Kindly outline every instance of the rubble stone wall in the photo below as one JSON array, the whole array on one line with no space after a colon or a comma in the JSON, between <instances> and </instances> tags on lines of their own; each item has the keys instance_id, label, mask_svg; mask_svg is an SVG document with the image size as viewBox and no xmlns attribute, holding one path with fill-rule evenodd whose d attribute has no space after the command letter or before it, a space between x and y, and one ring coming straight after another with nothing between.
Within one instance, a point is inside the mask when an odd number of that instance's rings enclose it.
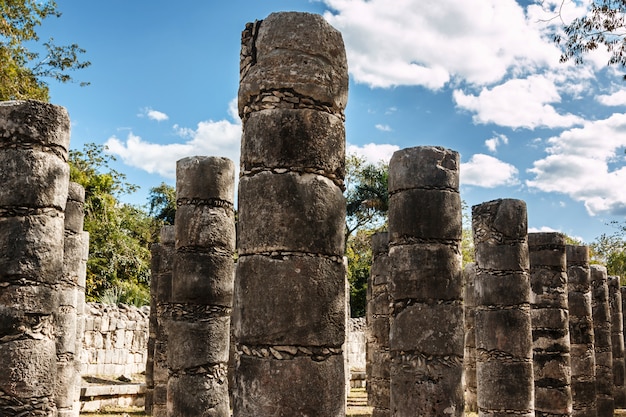
<instances>
[{"instance_id":1,"label":"rubble stone wall","mask_svg":"<svg viewBox=\"0 0 626 417\"><path fill-rule=\"evenodd\" d=\"M86 303L85 331L83 339L83 349L81 353L82 375L97 376L112 376L117 378L123 375L127 377L144 372L146 368L147 352L149 306L138 308L121 304L117 306L94 303Z\"/></svg>"}]
</instances>

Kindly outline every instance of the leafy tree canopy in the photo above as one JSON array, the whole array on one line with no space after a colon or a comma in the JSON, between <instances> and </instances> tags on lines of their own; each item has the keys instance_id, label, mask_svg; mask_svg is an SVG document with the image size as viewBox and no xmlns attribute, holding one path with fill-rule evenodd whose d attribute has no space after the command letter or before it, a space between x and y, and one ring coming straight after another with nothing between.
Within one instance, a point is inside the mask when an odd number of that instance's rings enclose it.
<instances>
[{"instance_id":1,"label":"leafy tree canopy","mask_svg":"<svg viewBox=\"0 0 626 417\"><path fill-rule=\"evenodd\" d=\"M35 99L49 102L49 93L48 86L44 79L52 79L63 83L73 81L69 71L86 68L90 65L90 61L81 61L80 56L86 52L76 44L57 46L52 38L42 44L36 30L47 17L60 17L56 2L52 0L0 0L0 100L25 99ZM35 43L44 48L45 53L35 52L26 45Z\"/></svg>"},{"instance_id":2,"label":"leafy tree canopy","mask_svg":"<svg viewBox=\"0 0 626 417\"><path fill-rule=\"evenodd\" d=\"M578 64L582 63L586 54L603 46L610 54L608 65L616 64L622 67L626 66L626 43L625 39L626 19L626 0L592 0L587 14L574 20L563 27L563 32L555 35L554 40L562 49L561 62L572 60Z\"/></svg>"}]
</instances>

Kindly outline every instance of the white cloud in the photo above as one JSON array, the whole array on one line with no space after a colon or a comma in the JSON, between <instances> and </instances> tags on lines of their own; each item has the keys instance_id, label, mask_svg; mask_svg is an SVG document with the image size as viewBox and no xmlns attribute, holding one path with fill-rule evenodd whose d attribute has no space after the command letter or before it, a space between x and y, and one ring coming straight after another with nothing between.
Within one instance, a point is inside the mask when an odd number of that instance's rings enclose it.
<instances>
[{"instance_id":1,"label":"white cloud","mask_svg":"<svg viewBox=\"0 0 626 417\"><path fill-rule=\"evenodd\" d=\"M391 8L387 0L324 0L325 4L333 10L324 16L333 26L341 31L346 45L350 71L355 80L376 87L387 87L404 85L420 85L430 89L440 89L453 78L464 80L472 84L483 85L500 81L507 73L558 64L559 51L549 37L542 34L547 25L527 16L524 9L514 0L442 0L426 4L421 0L395 0Z\"/></svg>"},{"instance_id":2,"label":"white cloud","mask_svg":"<svg viewBox=\"0 0 626 417\"><path fill-rule=\"evenodd\" d=\"M548 140L547 156L535 162L529 172L535 175L534 179L526 181L528 186L546 192L559 192L570 196L573 200L583 202L589 214L607 213L615 215L626 215L626 166L624 166L625 157L623 151L626 146L626 114L614 114L606 120L586 122L583 127L568 130Z\"/></svg>"},{"instance_id":3,"label":"white cloud","mask_svg":"<svg viewBox=\"0 0 626 417\"><path fill-rule=\"evenodd\" d=\"M626 90L623 89L609 95L600 95L596 97L597 101L602 104L606 106L621 106L626 105Z\"/></svg>"},{"instance_id":4,"label":"white cloud","mask_svg":"<svg viewBox=\"0 0 626 417\"><path fill-rule=\"evenodd\" d=\"M559 114L555 108L550 103L557 103L561 101L561 97L553 80L544 75L533 75L523 79L513 79L489 89L484 87L479 95L466 94L460 90L454 90L453 97L458 107L476 113L473 117L474 123L485 124L490 123L513 128L524 128L533 129L537 127L569 127L583 122L581 118L571 114Z\"/></svg>"},{"instance_id":5,"label":"white cloud","mask_svg":"<svg viewBox=\"0 0 626 417\"><path fill-rule=\"evenodd\" d=\"M386 163L390 161L392 154L400 149L398 146L389 144L380 144L370 143L361 146L349 144L347 144L346 151L347 155L355 155L363 157L370 163L376 164L382 161Z\"/></svg>"},{"instance_id":6,"label":"white cloud","mask_svg":"<svg viewBox=\"0 0 626 417\"><path fill-rule=\"evenodd\" d=\"M548 226L542 226L539 228L533 227L529 227L528 229L528 233L546 233L557 232L561 232L561 231Z\"/></svg>"},{"instance_id":7,"label":"white cloud","mask_svg":"<svg viewBox=\"0 0 626 417\"><path fill-rule=\"evenodd\" d=\"M506 186L515 185L519 183L517 176L519 171L512 165L485 154L474 154L467 163L462 163L460 171L461 185L472 185L487 188L493 188L499 186Z\"/></svg>"},{"instance_id":8,"label":"white cloud","mask_svg":"<svg viewBox=\"0 0 626 417\"><path fill-rule=\"evenodd\" d=\"M497 151L497 147L501 144L508 144L508 138L506 135L502 134L495 134L495 136L485 141L485 145L488 149L490 152L494 153Z\"/></svg>"},{"instance_id":9,"label":"white cloud","mask_svg":"<svg viewBox=\"0 0 626 417\"><path fill-rule=\"evenodd\" d=\"M146 116L150 119L154 120L159 122L164 121L169 119L169 116L165 113L149 108L145 108L139 116L141 117Z\"/></svg>"},{"instance_id":10,"label":"white cloud","mask_svg":"<svg viewBox=\"0 0 626 417\"><path fill-rule=\"evenodd\" d=\"M389 125L377 124L376 123L375 128L378 130L385 132L391 132L392 130L392 129Z\"/></svg>"},{"instance_id":11,"label":"white cloud","mask_svg":"<svg viewBox=\"0 0 626 417\"><path fill-rule=\"evenodd\" d=\"M229 113L234 121L225 120L215 121L210 120L199 122L195 129L173 126L184 141L179 143L165 144L152 143L130 132L124 141L114 136L109 138L105 144L110 152L120 157L127 165L142 169L150 173L157 173L164 177L175 178L176 161L185 157L200 155L228 157L234 161L238 167L240 149L241 123L238 117L235 119L236 112L234 100L229 107Z\"/></svg>"}]
</instances>

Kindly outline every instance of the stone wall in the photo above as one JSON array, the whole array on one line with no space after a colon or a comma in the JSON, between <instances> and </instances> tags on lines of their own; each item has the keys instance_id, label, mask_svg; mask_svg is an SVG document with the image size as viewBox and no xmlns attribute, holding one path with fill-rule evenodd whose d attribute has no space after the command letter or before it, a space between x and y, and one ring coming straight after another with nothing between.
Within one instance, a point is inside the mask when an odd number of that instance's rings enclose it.
<instances>
[{"instance_id":1,"label":"stone wall","mask_svg":"<svg viewBox=\"0 0 626 417\"><path fill-rule=\"evenodd\" d=\"M138 308L121 304L117 306L94 303L87 303L86 308L85 331L83 341L83 349L81 353L82 375L97 376L111 376L117 378L123 375L128 377L145 371L147 356L148 326L149 307Z\"/></svg>"},{"instance_id":2,"label":"stone wall","mask_svg":"<svg viewBox=\"0 0 626 417\"><path fill-rule=\"evenodd\" d=\"M358 318L351 318L350 317L346 334L347 339L345 349L350 370L351 371L364 371L366 367L366 335L365 337L366 322L364 317L360 317Z\"/></svg>"}]
</instances>

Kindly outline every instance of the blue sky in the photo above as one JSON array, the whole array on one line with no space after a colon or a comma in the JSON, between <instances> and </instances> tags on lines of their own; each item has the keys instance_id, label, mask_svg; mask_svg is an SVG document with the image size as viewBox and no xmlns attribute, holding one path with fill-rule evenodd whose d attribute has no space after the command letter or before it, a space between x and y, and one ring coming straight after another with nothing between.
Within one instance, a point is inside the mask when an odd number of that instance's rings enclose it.
<instances>
[{"instance_id":1,"label":"blue sky","mask_svg":"<svg viewBox=\"0 0 626 417\"><path fill-rule=\"evenodd\" d=\"M116 158L115 169L125 173L129 181L142 186L139 192L123 200L144 205L150 188L164 182L174 185L175 160L192 155L226 156L238 162L241 125L236 113L240 36L246 22L262 19L273 11L303 11L319 13L344 34L351 80L346 119L347 151L364 155L372 161L388 160L395 149L436 144L461 153L461 196L469 206L498 198L517 198L527 201L530 231L557 230L590 242L602 233L613 232L605 223L626 217L626 84L619 69L605 67L608 57L602 50L590 56L584 65L559 64L559 51L550 40L561 21L552 17L561 0L538 1L490 0L304 0L179 1L145 0L96 2L80 0L56 0L63 17L45 21L40 33L42 40L52 36L60 44L76 42L85 49L92 66L75 74L79 80L92 82L90 86L51 84L51 101L68 109L72 122L72 149L80 149L88 142L105 144ZM565 1L562 15L566 21L584 12L584 4Z\"/></svg>"}]
</instances>

